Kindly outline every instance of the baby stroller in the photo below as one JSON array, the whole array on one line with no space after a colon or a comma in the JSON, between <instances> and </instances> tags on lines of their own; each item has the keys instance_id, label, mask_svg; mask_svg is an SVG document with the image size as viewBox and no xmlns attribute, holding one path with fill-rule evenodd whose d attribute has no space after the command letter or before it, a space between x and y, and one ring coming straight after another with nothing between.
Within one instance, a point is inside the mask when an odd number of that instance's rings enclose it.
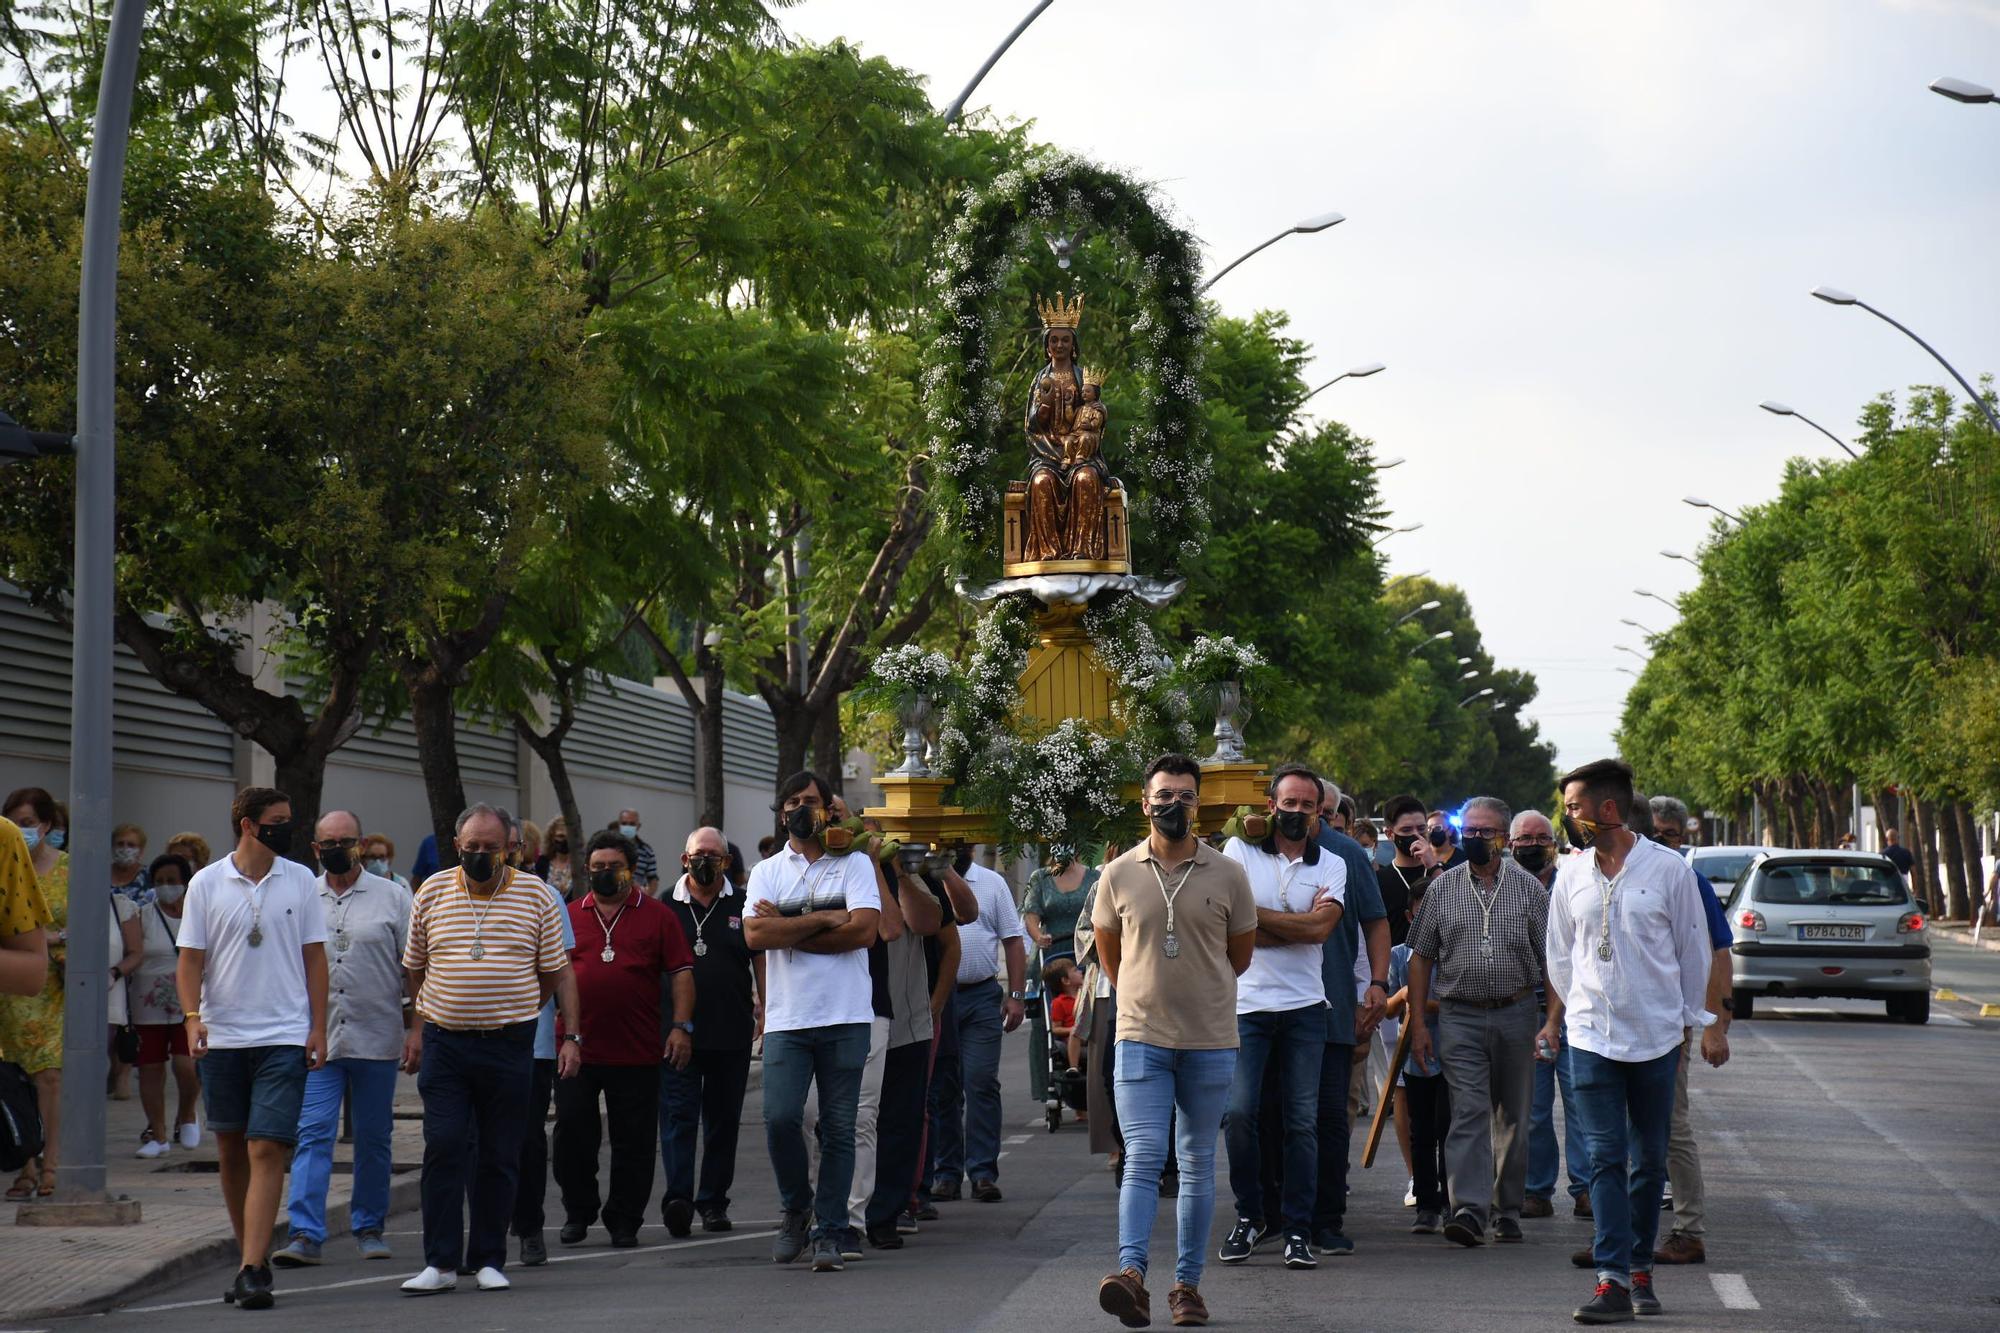
<instances>
[{"instance_id":1,"label":"baby stroller","mask_svg":"<svg viewBox=\"0 0 2000 1333\"><path fill-rule=\"evenodd\" d=\"M1056 1037L1052 1009L1053 996L1049 987L1038 982L1037 986L1043 1030L1049 1034L1048 1046L1047 1094L1044 1105L1048 1131L1054 1133L1060 1128L1065 1104L1074 1112L1083 1112L1087 1106L1087 1075L1084 1069L1070 1066L1067 1053L1067 1039ZM1081 1058L1081 1063L1088 1064L1086 1052Z\"/></svg>"}]
</instances>

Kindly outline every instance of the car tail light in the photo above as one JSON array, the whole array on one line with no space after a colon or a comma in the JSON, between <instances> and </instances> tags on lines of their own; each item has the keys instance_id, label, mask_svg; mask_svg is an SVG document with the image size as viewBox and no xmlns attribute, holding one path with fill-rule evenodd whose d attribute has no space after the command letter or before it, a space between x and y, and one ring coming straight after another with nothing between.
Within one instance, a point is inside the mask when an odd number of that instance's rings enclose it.
<instances>
[{"instance_id":1,"label":"car tail light","mask_svg":"<svg viewBox=\"0 0 2000 1333\"><path fill-rule=\"evenodd\" d=\"M1745 910L1739 915L1738 925L1747 930L1762 932L1766 929L1766 922L1761 913L1754 910Z\"/></svg>"},{"instance_id":2,"label":"car tail light","mask_svg":"<svg viewBox=\"0 0 2000 1333\"><path fill-rule=\"evenodd\" d=\"M1897 924L1897 933L1912 933L1924 930L1926 923L1922 913L1913 911L1900 917Z\"/></svg>"}]
</instances>

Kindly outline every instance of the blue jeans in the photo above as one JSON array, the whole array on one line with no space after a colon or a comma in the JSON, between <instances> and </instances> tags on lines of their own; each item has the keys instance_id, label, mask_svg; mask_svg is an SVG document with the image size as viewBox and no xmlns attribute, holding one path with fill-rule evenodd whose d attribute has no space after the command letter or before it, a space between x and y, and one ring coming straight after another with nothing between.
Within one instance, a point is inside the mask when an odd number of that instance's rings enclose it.
<instances>
[{"instance_id":1,"label":"blue jeans","mask_svg":"<svg viewBox=\"0 0 2000 1333\"><path fill-rule=\"evenodd\" d=\"M1525 1192L1531 1197L1552 1199L1560 1165L1567 1178L1567 1192L1574 1198L1588 1193L1588 1153L1584 1141L1581 1119L1575 1108L1574 1088L1570 1070L1566 1025L1561 1032L1563 1043L1554 1061L1537 1061L1531 1123L1529 1168ZM1559 1090L1564 1113L1564 1126L1559 1157L1553 1122L1553 1109Z\"/></svg>"},{"instance_id":2,"label":"blue jeans","mask_svg":"<svg viewBox=\"0 0 2000 1333\"><path fill-rule=\"evenodd\" d=\"M397 1060L334 1059L307 1074L291 1173L289 1229L319 1244L326 1240L325 1204L343 1097L352 1089L354 1152L350 1224L354 1234L382 1230L387 1210L392 1159L393 1102L398 1070Z\"/></svg>"},{"instance_id":3,"label":"blue jeans","mask_svg":"<svg viewBox=\"0 0 2000 1333\"><path fill-rule=\"evenodd\" d=\"M664 1060L660 1066L659 1127L664 1188L662 1200L689 1199L701 1215L728 1209L751 1051L746 1047L738 1049L696 1049L686 1070L678 1070ZM696 1167L698 1131L701 1140L698 1183Z\"/></svg>"},{"instance_id":4,"label":"blue jeans","mask_svg":"<svg viewBox=\"0 0 2000 1333\"><path fill-rule=\"evenodd\" d=\"M505 1268L507 1227L514 1214L524 1136L534 1092L534 1019L485 1033L451 1031L425 1023L418 1086L423 1105L424 1154L421 1182L424 1259L427 1265L449 1274L462 1268Z\"/></svg>"},{"instance_id":5,"label":"blue jeans","mask_svg":"<svg viewBox=\"0 0 2000 1333\"><path fill-rule=\"evenodd\" d=\"M1322 1053L1317 1112L1318 1166L1313 1215L1314 1233L1343 1231L1350 1146L1350 1127L1346 1111L1352 1063L1356 1048L1353 1043L1328 1041Z\"/></svg>"},{"instance_id":6,"label":"blue jeans","mask_svg":"<svg viewBox=\"0 0 2000 1333\"><path fill-rule=\"evenodd\" d=\"M1200 1283L1214 1207L1214 1150L1236 1063L1236 1050L1179 1050L1121 1038L1116 1051L1115 1093L1125 1142L1119 1202L1119 1269L1134 1268L1143 1276L1147 1272L1149 1241L1157 1211L1160 1175L1165 1161L1170 1121L1175 1121L1174 1145L1179 1167L1176 1281L1192 1286Z\"/></svg>"},{"instance_id":7,"label":"blue jeans","mask_svg":"<svg viewBox=\"0 0 2000 1333\"><path fill-rule=\"evenodd\" d=\"M1263 1216L1259 1114L1267 1064L1276 1064L1282 1124L1282 1222L1287 1231L1310 1234L1318 1166L1317 1103L1327 1024L1324 1004L1286 1011L1264 1011L1238 1015L1240 1044L1224 1127L1231 1186L1238 1216L1253 1221L1277 1221Z\"/></svg>"},{"instance_id":8,"label":"blue jeans","mask_svg":"<svg viewBox=\"0 0 2000 1333\"><path fill-rule=\"evenodd\" d=\"M1003 1034L1002 995L997 982L983 982L959 987L954 996L959 1078L956 1088L947 1080L939 1088L934 1129L937 1138L934 1178L956 1182L963 1175L976 1182L997 1180L1002 1117L999 1069Z\"/></svg>"},{"instance_id":9,"label":"blue jeans","mask_svg":"<svg viewBox=\"0 0 2000 1333\"><path fill-rule=\"evenodd\" d=\"M1585 1050L1574 1050L1571 1064L1577 1104L1590 1157L1590 1188L1595 1230L1593 1254L1599 1278L1630 1288L1632 1272L1651 1272L1660 1212L1680 1050L1678 1046L1654 1059L1637 1062L1614 1061Z\"/></svg>"},{"instance_id":10,"label":"blue jeans","mask_svg":"<svg viewBox=\"0 0 2000 1333\"><path fill-rule=\"evenodd\" d=\"M814 1212L813 1239L837 1236L847 1226L848 1198L854 1174L856 1117L863 1070L868 1056L871 1024L857 1023L766 1033L763 1051L763 1091L767 1144L784 1208L789 1212ZM819 1180L815 1191L803 1128L804 1106L809 1086L817 1086L821 1146Z\"/></svg>"}]
</instances>

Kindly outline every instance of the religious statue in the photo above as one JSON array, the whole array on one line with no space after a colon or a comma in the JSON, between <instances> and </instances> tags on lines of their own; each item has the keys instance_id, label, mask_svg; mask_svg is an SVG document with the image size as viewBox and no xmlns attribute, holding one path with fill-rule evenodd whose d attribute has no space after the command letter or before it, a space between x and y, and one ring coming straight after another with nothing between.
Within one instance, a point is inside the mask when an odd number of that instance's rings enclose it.
<instances>
[{"instance_id":1,"label":"religious statue","mask_svg":"<svg viewBox=\"0 0 2000 1333\"><path fill-rule=\"evenodd\" d=\"M1027 561L1103 561L1107 559L1106 496L1112 482L1100 452L1107 414L1100 400L1102 377L1094 371L1087 376L1080 365L1078 334L1083 298L1080 293L1066 301L1059 293L1054 302L1038 301L1047 363L1037 374L1030 392L1025 424L1030 452L1022 558Z\"/></svg>"}]
</instances>

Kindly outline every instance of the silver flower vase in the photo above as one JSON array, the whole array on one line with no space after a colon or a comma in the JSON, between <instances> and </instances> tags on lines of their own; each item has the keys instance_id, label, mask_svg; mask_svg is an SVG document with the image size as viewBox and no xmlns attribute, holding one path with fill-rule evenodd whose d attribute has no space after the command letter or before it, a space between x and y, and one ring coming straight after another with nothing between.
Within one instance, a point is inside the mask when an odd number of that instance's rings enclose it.
<instances>
[{"instance_id":1,"label":"silver flower vase","mask_svg":"<svg viewBox=\"0 0 2000 1333\"><path fill-rule=\"evenodd\" d=\"M1242 725L1248 719L1248 710L1243 701L1241 681L1227 680L1216 684L1216 719L1213 731L1216 746L1208 762L1217 764L1245 762L1248 757L1244 748Z\"/></svg>"},{"instance_id":2,"label":"silver flower vase","mask_svg":"<svg viewBox=\"0 0 2000 1333\"><path fill-rule=\"evenodd\" d=\"M902 745L904 756L902 764L892 771L894 775L918 777L934 776L926 758L927 739L925 729L933 714L933 705L928 698L920 694L911 694L897 709L898 720L903 729Z\"/></svg>"}]
</instances>

